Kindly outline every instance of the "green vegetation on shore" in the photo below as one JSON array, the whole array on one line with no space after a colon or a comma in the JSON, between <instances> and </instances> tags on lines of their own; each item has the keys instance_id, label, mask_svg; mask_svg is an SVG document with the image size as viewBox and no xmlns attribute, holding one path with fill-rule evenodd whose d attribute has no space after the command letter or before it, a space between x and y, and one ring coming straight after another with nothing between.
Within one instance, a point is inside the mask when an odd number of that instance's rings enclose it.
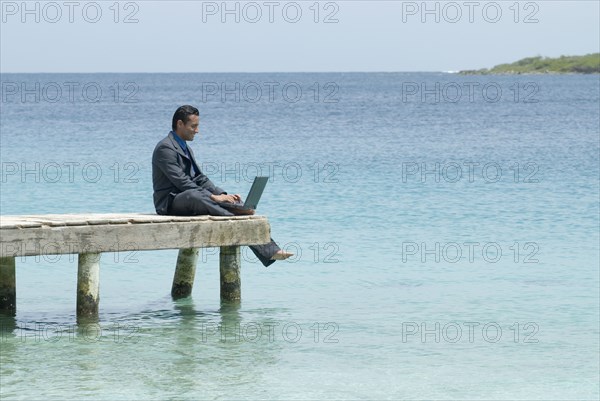
<instances>
[{"instance_id":1,"label":"green vegetation on shore","mask_svg":"<svg viewBox=\"0 0 600 401\"><path fill-rule=\"evenodd\" d=\"M510 64L500 64L490 69L470 70L460 71L460 74L470 75L475 74L479 75L494 74L539 74L554 73L558 74L567 73L587 74L600 73L600 53L595 53L582 56L563 56L556 58L550 58L538 56L536 57L529 57Z\"/></svg>"}]
</instances>

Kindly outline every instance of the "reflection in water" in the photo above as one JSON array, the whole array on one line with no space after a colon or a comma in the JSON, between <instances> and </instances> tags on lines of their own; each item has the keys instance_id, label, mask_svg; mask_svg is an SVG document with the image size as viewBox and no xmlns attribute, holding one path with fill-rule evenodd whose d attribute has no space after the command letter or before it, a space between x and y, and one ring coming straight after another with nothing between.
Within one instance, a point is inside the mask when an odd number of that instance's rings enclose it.
<instances>
[{"instance_id":1,"label":"reflection in water","mask_svg":"<svg viewBox=\"0 0 600 401\"><path fill-rule=\"evenodd\" d=\"M14 331L17 327L16 319L14 315L10 314L6 314L0 313L0 339L4 339L4 336L12 335L14 335Z\"/></svg>"},{"instance_id":2,"label":"reflection in water","mask_svg":"<svg viewBox=\"0 0 600 401\"><path fill-rule=\"evenodd\" d=\"M161 376L163 380L153 380L152 385L166 388L176 386L176 393L180 396L204 394L222 392L225 388L229 394L239 388L257 385L262 381L262 371L255 367L276 364L283 346L270 340L264 328L268 326L268 322L245 322L243 312L239 303L222 302L218 311L198 311L191 297L172 301L177 319L171 320L170 327L152 327L152 333L159 329L163 338L162 347L156 346L169 362L161 366ZM176 355L175 359L167 357Z\"/></svg>"},{"instance_id":3,"label":"reflection in water","mask_svg":"<svg viewBox=\"0 0 600 401\"><path fill-rule=\"evenodd\" d=\"M84 319L75 324L75 315L51 322L21 322L10 316L0 316L0 369L3 387L0 391L2 398L20 396L12 390L23 388L32 376L45 371L60 379L53 384L51 389L39 382L29 387L30 394L66 394L72 392L92 398L115 396L128 394L133 398L142 391L157 395L176 394L178 398L207 398L201 395L220 394L243 398L246 393L259 396L265 392L264 383L269 381L268 369L281 363L282 353L291 342L281 337L281 329L285 322L275 320L282 310L244 310L240 303L222 302L217 309L195 304L192 297L177 300L163 299L144 311L105 315L97 319ZM136 385L122 386L123 380Z\"/></svg>"},{"instance_id":4,"label":"reflection in water","mask_svg":"<svg viewBox=\"0 0 600 401\"><path fill-rule=\"evenodd\" d=\"M222 299L220 310L219 308L220 318L219 332L221 336L221 341L226 342L228 341L233 342L237 342L245 340L241 329L242 323L242 318L240 314L241 302L223 301Z\"/></svg>"},{"instance_id":5,"label":"reflection in water","mask_svg":"<svg viewBox=\"0 0 600 401\"><path fill-rule=\"evenodd\" d=\"M17 342L13 340L18 336L17 331L17 323L15 317L11 314L0 314L0 377L2 377L2 381L5 381L9 375L13 373L15 358L15 349Z\"/></svg>"}]
</instances>

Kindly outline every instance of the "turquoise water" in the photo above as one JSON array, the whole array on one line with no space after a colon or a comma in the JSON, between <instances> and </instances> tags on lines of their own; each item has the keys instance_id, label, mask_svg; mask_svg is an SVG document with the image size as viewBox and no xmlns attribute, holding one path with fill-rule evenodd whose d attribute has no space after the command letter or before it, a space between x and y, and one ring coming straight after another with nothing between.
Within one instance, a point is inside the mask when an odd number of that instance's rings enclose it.
<instances>
[{"instance_id":1,"label":"turquoise water","mask_svg":"<svg viewBox=\"0 0 600 401\"><path fill-rule=\"evenodd\" d=\"M599 182L599 76L502 76L472 77L432 73L329 73L325 74L2 74L0 211L3 215L90 212L152 212L150 156L155 145L169 131L172 113L179 104L192 103L201 110L200 136L190 145L211 179L231 192L246 194L257 172L271 176L258 211L269 216L274 238L297 257L265 268L244 248L241 305L219 303L218 251L213 248L203 250L192 297L174 302L169 295L177 250L109 253L102 255L99 324L75 324L76 259L74 255L17 258L17 315L1 319L0 392L1 399L450 399L594 400L599 398Z\"/></svg>"}]
</instances>

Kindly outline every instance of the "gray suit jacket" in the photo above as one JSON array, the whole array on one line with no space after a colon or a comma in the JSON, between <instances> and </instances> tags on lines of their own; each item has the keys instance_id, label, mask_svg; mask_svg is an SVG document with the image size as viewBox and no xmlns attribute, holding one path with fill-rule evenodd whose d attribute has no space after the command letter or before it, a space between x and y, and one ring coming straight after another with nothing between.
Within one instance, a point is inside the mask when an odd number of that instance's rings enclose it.
<instances>
[{"instance_id":1,"label":"gray suit jacket","mask_svg":"<svg viewBox=\"0 0 600 401\"><path fill-rule=\"evenodd\" d=\"M171 203L174 196L186 190L195 189L206 192L207 195L214 194L224 194L226 192L212 183L208 177L201 172L198 165L195 160L192 149L188 145L188 150L190 154L191 158L189 158L175 139L171 131L169 135L158 143L154 150L152 158L152 174L154 194L153 195L154 203L157 214L168 214ZM192 163L196 164L198 173L194 175L192 168Z\"/></svg>"}]
</instances>

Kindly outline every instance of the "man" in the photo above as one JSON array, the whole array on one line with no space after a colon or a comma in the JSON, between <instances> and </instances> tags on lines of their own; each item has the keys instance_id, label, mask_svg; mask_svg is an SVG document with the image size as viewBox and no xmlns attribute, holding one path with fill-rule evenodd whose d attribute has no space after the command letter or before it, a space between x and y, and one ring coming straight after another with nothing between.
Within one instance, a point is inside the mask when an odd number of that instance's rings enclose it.
<instances>
[{"instance_id":1,"label":"man","mask_svg":"<svg viewBox=\"0 0 600 401\"><path fill-rule=\"evenodd\" d=\"M157 214L166 215L207 215L230 216L235 215L216 202L223 202L233 203L242 201L240 194L229 195L222 189L214 185L207 176L202 173L196 162L192 149L187 146L187 141L192 141L199 130L199 110L192 106L187 105L177 108L172 120L172 130L167 137L160 141L155 148L152 156L153 198ZM284 260L293 255L280 249L272 239L269 244L254 246L250 247L260 261L266 266L270 265L276 260Z\"/></svg>"}]
</instances>

